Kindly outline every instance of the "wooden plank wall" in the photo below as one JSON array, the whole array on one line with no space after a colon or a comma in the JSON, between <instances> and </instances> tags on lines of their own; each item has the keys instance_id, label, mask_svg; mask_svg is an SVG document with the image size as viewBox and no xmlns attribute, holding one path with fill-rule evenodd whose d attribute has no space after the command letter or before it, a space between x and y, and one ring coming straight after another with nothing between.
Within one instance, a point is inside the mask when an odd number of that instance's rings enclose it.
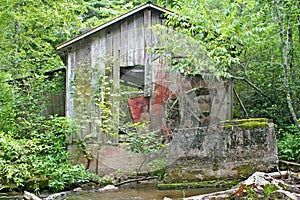
<instances>
[{"instance_id":1,"label":"wooden plank wall","mask_svg":"<svg viewBox=\"0 0 300 200\"><path fill-rule=\"evenodd\" d=\"M90 59L91 61L90 66L92 70L91 77L91 98L90 106L91 122L91 137L89 137L90 142L91 141L100 142L102 134L98 134L100 131L98 124L101 116L100 110L98 104L97 106L98 99L101 95L96 93L99 92L99 88L98 84L99 78L105 71L105 66L104 62L99 62L103 60L102 56L104 56L106 50L104 49L106 41L105 40L105 31L101 31L97 33L96 32L95 37L92 38L90 55ZM101 38L103 39L98 39Z\"/></svg>"},{"instance_id":2,"label":"wooden plank wall","mask_svg":"<svg viewBox=\"0 0 300 200\"><path fill-rule=\"evenodd\" d=\"M99 109L95 103L94 97L99 88L95 87L100 75L105 73L105 65L103 58L111 58L110 62L113 64L113 72L111 77L114 81L115 86L113 91L118 92L120 79L120 67L143 65L145 66L146 85L145 92L146 96L150 96L152 84L151 57L149 52L145 50L145 47L154 45L159 40L151 32L148 28L154 24L162 23L159 17L161 13L150 9L145 9L97 32L71 45L68 51L67 62L67 78L66 83L67 87L66 100L66 116L69 117L79 119L80 123L80 127L77 131L77 135L73 135L73 139L84 139L89 138L90 141L105 142L109 139L99 130L99 128L97 124L101 116ZM116 97L112 99L115 106L114 112L118 113L118 107L119 103ZM75 82L77 88L80 88L77 94L73 86ZM83 79L87 77L91 79L88 83ZM78 100L83 97L83 100Z\"/></svg>"},{"instance_id":3,"label":"wooden plank wall","mask_svg":"<svg viewBox=\"0 0 300 200\"><path fill-rule=\"evenodd\" d=\"M91 61L90 57L91 47L91 40L80 40L76 48L75 55L75 60L72 64L73 72L75 76L74 84L76 84L76 89L74 92L74 115L77 120L76 122L78 126L77 129L77 134L78 134L76 139L84 139L91 134L90 112L91 94L91 84L89 83L90 77L90 67Z\"/></svg>"},{"instance_id":4,"label":"wooden plank wall","mask_svg":"<svg viewBox=\"0 0 300 200\"><path fill-rule=\"evenodd\" d=\"M211 95L211 106L212 104L210 116L216 118L221 121L228 120L232 119L232 114L233 116L232 109L232 80L225 80L221 79L213 82L214 87L211 88L211 90L215 90L214 92L212 91L209 93L213 93L216 95Z\"/></svg>"}]
</instances>

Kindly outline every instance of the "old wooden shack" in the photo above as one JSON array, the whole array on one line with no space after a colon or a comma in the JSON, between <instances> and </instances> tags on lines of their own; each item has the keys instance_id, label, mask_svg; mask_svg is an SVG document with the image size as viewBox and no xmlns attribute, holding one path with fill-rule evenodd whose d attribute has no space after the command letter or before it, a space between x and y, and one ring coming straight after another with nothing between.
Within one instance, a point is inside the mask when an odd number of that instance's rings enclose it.
<instances>
[{"instance_id":1,"label":"old wooden shack","mask_svg":"<svg viewBox=\"0 0 300 200\"><path fill-rule=\"evenodd\" d=\"M146 121L148 131L155 131L159 134L164 135L167 139L171 139L173 131L183 128L192 128L210 125L220 121L232 118L232 87L231 80L216 79L205 80L200 74L193 76L184 76L180 71L170 70L171 63L166 56L153 53L149 49L161 43L159 35L167 33L154 34L150 28L154 25L159 24L163 25L165 14L174 15L171 11L151 3L146 3L116 18L58 45L57 48L66 65L66 116L75 120L77 125L77 133L69 138L72 155L77 163L85 163L90 170L101 174L105 174L119 170L129 171L139 166L139 157L129 156L121 142L120 134L126 134L126 130L118 128L127 123L140 122ZM83 141L87 142L92 158L87 159L80 153L87 154L77 146Z\"/></svg>"}]
</instances>

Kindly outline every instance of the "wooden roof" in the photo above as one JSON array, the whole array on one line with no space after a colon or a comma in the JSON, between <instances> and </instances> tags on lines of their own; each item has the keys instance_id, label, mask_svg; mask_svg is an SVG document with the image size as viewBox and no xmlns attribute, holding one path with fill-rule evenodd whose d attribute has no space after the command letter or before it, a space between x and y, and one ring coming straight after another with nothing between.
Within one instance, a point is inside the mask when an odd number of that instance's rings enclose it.
<instances>
[{"instance_id":1,"label":"wooden roof","mask_svg":"<svg viewBox=\"0 0 300 200\"><path fill-rule=\"evenodd\" d=\"M145 9L150 8L155 9L164 13L172 15L174 14L173 12L162 7L154 4L150 2L147 3L142 5L141 5L124 14L117 17L103 24L91 29L90 30L79 35L64 42L59 44L56 46L57 50L63 49L64 48L86 37L91 35L96 32L109 26L113 24L122 20L123 19L135 14L136 13Z\"/></svg>"}]
</instances>

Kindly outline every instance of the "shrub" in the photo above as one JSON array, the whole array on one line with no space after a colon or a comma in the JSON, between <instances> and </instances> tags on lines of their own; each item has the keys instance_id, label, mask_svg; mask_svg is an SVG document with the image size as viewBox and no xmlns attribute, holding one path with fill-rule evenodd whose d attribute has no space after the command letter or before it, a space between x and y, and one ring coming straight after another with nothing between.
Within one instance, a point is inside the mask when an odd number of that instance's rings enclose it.
<instances>
[{"instance_id":1,"label":"shrub","mask_svg":"<svg viewBox=\"0 0 300 200\"><path fill-rule=\"evenodd\" d=\"M66 136L70 135L73 131L65 117L52 117L48 120L36 122L41 128L38 130L32 130L32 132L25 137L19 137L18 134L10 132L0 132L0 190L7 189L16 189L34 191L36 192L44 189L48 189L52 191L57 191L62 190L73 185L88 181L92 178L92 174L87 171L83 165L72 165L69 160L69 154L67 147Z\"/></svg>"},{"instance_id":2,"label":"shrub","mask_svg":"<svg viewBox=\"0 0 300 200\"><path fill-rule=\"evenodd\" d=\"M278 130L278 134L277 135L279 136L278 141L278 148L279 158L284 160L293 161L298 161L299 157L300 149L300 132L298 128L294 125L288 125L285 130L281 129Z\"/></svg>"}]
</instances>

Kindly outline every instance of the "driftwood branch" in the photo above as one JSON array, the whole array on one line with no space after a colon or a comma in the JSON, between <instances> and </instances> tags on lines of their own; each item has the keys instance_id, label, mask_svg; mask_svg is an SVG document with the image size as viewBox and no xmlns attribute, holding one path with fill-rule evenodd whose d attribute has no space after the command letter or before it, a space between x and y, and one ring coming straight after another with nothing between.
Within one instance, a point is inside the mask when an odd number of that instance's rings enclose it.
<instances>
[{"instance_id":1,"label":"driftwood branch","mask_svg":"<svg viewBox=\"0 0 300 200\"><path fill-rule=\"evenodd\" d=\"M275 199L277 195L286 199L296 200L300 199L300 195L299 190L296 186L288 184L281 180L276 179L274 176L279 176L280 178L282 174L285 174L285 172L266 173L262 172L256 172L251 175L248 179L244 181L235 188L223 191L206 194L185 198L185 200L196 200L219 199L228 199L237 198L239 199L247 196L247 188L250 188L254 192L258 199L264 199L268 198L265 193L265 188L272 185L274 189L269 195L274 195ZM287 170L286 174L290 173Z\"/></svg>"},{"instance_id":2,"label":"driftwood branch","mask_svg":"<svg viewBox=\"0 0 300 200\"><path fill-rule=\"evenodd\" d=\"M41 198L32 193L25 191L24 190L23 198L26 200L51 200L61 197L65 196L64 197L68 194L66 193L71 193L69 192L61 192L49 195L49 196L45 198Z\"/></svg>"},{"instance_id":3,"label":"driftwood branch","mask_svg":"<svg viewBox=\"0 0 300 200\"><path fill-rule=\"evenodd\" d=\"M290 177L296 179L300 179L300 175L294 172L290 171L282 171L278 172L273 172L269 173L270 176L274 178L284 179L282 178L286 177Z\"/></svg>"},{"instance_id":4,"label":"driftwood branch","mask_svg":"<svg viewBox=\"0 0 300 200\"><path fill-rule=\"evenodd\" d=\"M157 176L153 176L151 177L144 177L133 179L127 180L123 182L114 184L114 186L118 187L119 186L129 183L143 181L148 180L155 179L159 178Z\"/></svg>"},{"instance_id":5,"label":"driftwood branch","mask_svg":"<svg viewBox=\"0 0 300 200\"><path fill-rule=\"evenodd\" d=\"M298 163L288 161L282 160L281 159L278 161L286 164L289 165L299 166L300 168L300 164Z\"/></svg>"}]
</instances>

